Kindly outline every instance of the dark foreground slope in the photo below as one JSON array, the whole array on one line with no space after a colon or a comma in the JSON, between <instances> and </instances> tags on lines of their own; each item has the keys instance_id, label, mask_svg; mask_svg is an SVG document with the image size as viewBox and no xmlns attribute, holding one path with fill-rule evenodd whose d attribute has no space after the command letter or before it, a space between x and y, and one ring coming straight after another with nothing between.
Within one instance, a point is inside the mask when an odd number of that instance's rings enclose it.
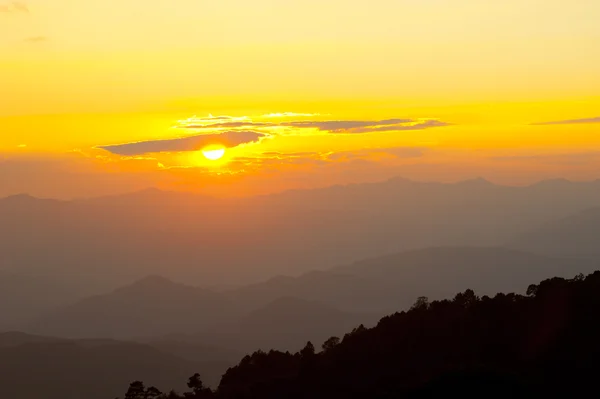
<instances>
[{"instance_id":1,"label":"dark foreground slope","mask_svg":"<svg viewBox=\"0 0 600 399\"><path fill-rule=\"evenodd\" d=\"M308 348L296 355L277 352L263 353L259 352L247 357L236 367L229 370L223 377L218 394L222 398L367 398L436 397L440 394L478 397L581 397L587 392L593 392L600 367L600 271L586 277L580 276L571 280L554 278L528 288L527 296L498 294L494 298L478 297L470 289L452 299L429 303L423 298L410 310L384 318L373 329L358 329L344 337L337 346L333 340L324 352L316 354Z\"/></svg>"},{"instance_id":2,"label":"dark foreground slope","mask_svg":"<svg viewBox=\"0 0 600 399\"><path fill-rule=\"evenodd\" d=\"M587 397L595 392L597 376L600 368L600 271L585 277L581 275L573 279L554 278L529 286L526 296L511 294L498 294L494 298L477 296L470 290L458 294L451 300L429 302L421 297L410 310L383 318L375 328L360 327L340 339L332 338L325 343L322 352L317 353L310 342L300 353L292 354L275 351L255 353L244 358L239 365L227 370L216 393L198 389L198 395L184 397L229 399L270 398L424 398L441 397L498 398Z\"/></svg>"},{"instance_id":3,"label":"dark foreground slope","mask_svg":"<svg viewBox=\"0 0 600 399\"><path fill-rule=\"evenodd\" d=\"M315 271L296 277L277 277L261 283L247 286L228 293L232 300L249 308L263 306L279 298L287 296L325 303L342 310L353 312L374 312L383 316L399 310L408 309L418 296L426 296L433 300L451 297L457 292L472 289L481 295L494 295L500 292L524 293L530 283L553 277L570 277L580 273L587 274L599 269L600 261L563 258L552 258L500 247L435 247L392 254L364 260L326 271Z\"/></svg>"}]
</instances>

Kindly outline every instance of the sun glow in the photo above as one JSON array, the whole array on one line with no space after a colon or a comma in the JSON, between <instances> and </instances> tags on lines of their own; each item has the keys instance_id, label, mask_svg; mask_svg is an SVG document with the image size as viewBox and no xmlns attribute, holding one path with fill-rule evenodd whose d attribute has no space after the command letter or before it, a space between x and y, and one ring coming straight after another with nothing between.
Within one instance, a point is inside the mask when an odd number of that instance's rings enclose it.
<instances>
[{"instance_id":1,"label":"sun glow","mask_svg":"<svg viewBox=\"0 0 600 399\"><path fill-rule=\"evenodd\" d=\"M225 148L221 148L217 149L206 149L202 151L203 156L209 160L214 161L221 159L225 154Z\"/></svg>"}]
</instances>

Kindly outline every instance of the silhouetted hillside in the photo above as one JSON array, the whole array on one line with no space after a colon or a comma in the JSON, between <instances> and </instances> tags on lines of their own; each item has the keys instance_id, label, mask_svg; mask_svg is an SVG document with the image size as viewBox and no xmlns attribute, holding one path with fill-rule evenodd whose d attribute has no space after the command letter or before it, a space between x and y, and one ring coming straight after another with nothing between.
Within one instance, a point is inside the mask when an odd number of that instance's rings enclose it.
<instances>
[{"instance_id":1,"label":"silhouetted hillside","mask_svg":"<svg viewBox=\"0 0 600 399\"><path fill-rule=\"evenodd\" d=\"M598 268L600 263L595 261L551 258L503 248L453 248L447 247L411 251L369 259L326 271L315 271L296 277L277 277L262 283L240 288L229 293L234 299L249 307L261 306L280 297L289 296L326 303L344 310L377 312L383 314L400 309L407 309L417 297L424 295L434 299L446 298L456 292L470 288L487 295L493 295L499 292L524 292L530 282L556 276L565 277L580 273L588 273Z\"/></svg>"},{"instance_id":2,"label":"silhouetted hillside","mask_svg":"<svg viewBox=\"0 0 600 399\"><path fill-rule=\"evenodd\" d=\"M471 289L458 294L451 300L431 301L424 297L419 298L410 310L384 317L374 328L357 327L340 338L332 337L323 343L323 350L319 353L310 341L300 352L260 351L245 357L239 364L226 372L216 392L197 389L199 398L237 399L256 398L430 398L435 397L502 398L591 397L596 389L596 377L600 368L597 361L600 351L600 321L597 316L600 311L600 271L586 277L579 275L573 279L553 278L528 287L526 295L506 294L479 297ZM203 387L196 375L190 381L189 387ZM179 395L173 394L168 398L177 399Z\"/></svg>"},{"instance_id":3,"label":"silhouetted hillside","mask_svg":"<svg viewBox=\"0 0 600 399\"><path fill-rule=\"evenodd\" d=\"M500 248L432 248L374 258L326 271L315 271L296 277L278 277L259 284L219 293L172 282L162 277L149 277L105 295L92 297L50 313L28 326L25 331L46 335L76 338L110 337L124 339L141 339L174 334L195 335L194 343L248 351L263 348L295 350L308 339L320 340L362 323L366 324L392 311L407 309L417 297L424 295L434 299L445 298L470 287L485 295L511 291L523 293L529 282L555 276L565 276L589 272L599 267L597 261L556 259Z\"/></svg>"},{"instance_id":4,"label":"silhouetted hillside","mask_svg":"<svg viewBox=\"0 0 600 399\"><path fill-rule=\"evenodd\" d=\"M220 368L224 370L230 366L237 363L243 357L245 353L237 350L199 343L197 339L192 336L184 334L174 334L164 337L147 340L142 342L163 352L173 354L179 357L204 364L210 363L216 365L215 369Z\"/></svg>"},{"instance_id":5,"label":"silhouetted hillside","mask_svg":"<svg viewBox=\"0 0 600 399\"><path fill-rule=\"evenodd\" d=\"M581 276L571 280L554 278L528 288L527 296L498 294L494 297L478 297L471 289L457 295L453 299L429 303L425 300L418 301L412 310L385 317L374 329L359 329L345 336L339 344L332 343L323 353L313 354L309 349L295 355L276 352L253 354L225 374L219 389L219 398L293 398L436 397L440 395L476 397L583 397L595 390L595 377L599 371L597 359L600 354L600 322L597 317L600 307L600 271L586 277Z\"/></svg>"},{"instance_id":6,"label":"silhouetted hillside","mask_svg":"<svg viewBox=\"0 0 600 399\"><path fill-rule=\"evenodd\" d=\"M322 303L287 297L283 297L251 313L234 323L218 326L196 336L198 342L206 342L215 343L225 347L236 348L247 352L259 349L274 348L281 350L299 350L307 340L321 341L334 334L340 334L362 323L369 324L374 324L379 317L373 314L344 312Z\"/></svg>"}]
</instances>

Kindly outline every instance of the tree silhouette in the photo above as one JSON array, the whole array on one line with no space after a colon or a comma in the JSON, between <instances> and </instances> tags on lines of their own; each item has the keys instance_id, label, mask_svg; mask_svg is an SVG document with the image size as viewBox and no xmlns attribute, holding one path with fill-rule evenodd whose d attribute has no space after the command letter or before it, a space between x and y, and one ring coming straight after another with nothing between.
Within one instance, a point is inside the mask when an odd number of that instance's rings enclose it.
<instances>
[{"instance_id":1,"label":"tree silhouette","mask_svg":"<svg viewBox=\"0 0 600 399\"><path fill-rule=\"evenodd\" d=\"M471 289L458 294L453 299L429 302L422 298L408 311L385 317L372 329L360 326L344 336L343 341L329 340L323 344L323 351L315 355L313 344L308 344L296 355L274 352L253 354L225 374L217 393L219 398L232 399L256 397L265 398L319 399L342 397L352 399L409 397L422 398L446 396L501 398L510 397L583 397L595 390L596 375L600 370L596 360L600 350L600 285L600 271L583 278L579 276L570 280L559 278L548 279L528 288L528 296L513 294L498 294L494 297L479 297Z\"/></svg>"},{"instance_id":2,"label":"tree silhouette","mask_svg":"<svg viewBox=\"0 0 600 399\"><path fill-rule=\"evenodd\" d=\"M429 299L424 296L420 296L416 301L413 305L412 304L411 310L426 310L429 306Z\"/></svg>"},{"instance_id":3,"label":"tree silhouette","mask_svg":"<svg viewBox=\"0 0 600 399\"><path fill-rule=\"evenodd\" d=\"M169 392L169 394L164 395L159 398L161 399L182 399L182 397L174 391L173 390Z\"/></svg>"},{"instance_id":4,"label":"tree silhouette","mask_svg":"<svg viewBox=\"0 0 600 399\"><path fill-rule=\"evenodd\" d=\"M187 385L192 391L184 394L184 398L196 399L213 398L213 393L211 389L204 386L204 383L202 382L200 374L196 373L191 377L189 379Z\"/></svg>"},{"instance_id":5,"label":"tree silhouette","mask_svg":"<svg viewBox=\"0 0 600 399\"><path fill-rule=\"evenodd\" d=\"M322 347L323 351L327 352L333 350L340 342L340 338L336 337L331 337L323 343Z\"/></svg>"},{"instance_id":6,"label":"tree silhouette","mask_svg":"<svg viewBox=\"0 0 600 399\"><path fill-rule=\"evenodd\" d=\"M343 340L333 337L323 343L323 351L316 354L314 346L310 341L296 354L273 351L258 351L248 356L225 373L216 392L206 389L197 373L189 379L188 385L192 392L185 394L186 398L251 399L301 399L428 398L432 397L495 398L524 398L587 397L597 389L596 380L600 367L597 360L600 352L600 271L585 277L579 276L572 279L553 278L529 287L526 296L510 293L479 297L471 289L457 294L452 300L428 301L422 296L411 309L385 317L373 328L358 327L344 336ZM131 384L127 399L141 399L148 392L140 381ZM163 399L180 399L175 396Z\"/></svg>"},{"instance_id":7,"label":"tree silhouette","mask_svg":"<svg viewBox=\"0 0 600 399\"><path fill-rule=\"evenodd\" d=\"M455 296L454 301L457 304L462 307L467 308L475 304L479 299L475 294L473 290L469 289L463 293L459 293Z\"/></svg>"},{"instance_id":8,"label":"tree silhouette","mask_svg":"<svg viewBox=\"0 0 600 399\"><path fill-rule=\"evenodd\" d=\"M152 387L146 388L143 382L139 381L135 381L131 383L127 392L125 395L125 399L156 399L163 395L156 387Z\"/></svg>"},{"instance_id":9,"label":"tree silhouette","mask_svg":"<svg viewBox=\"0 0 600 399\"><path fill-rule=\"evenodd\" d=\"M313 344L309 341L303 349L301 350L300 355L303 358L310 358L314 356L315 354L315 348Z\"/></svg>"},{"instance_id":10,"label":"tree silhouette","mask_svg":"<svg viewBox=\"0 0 600 399\"><path fill-rule=\"evenodd\" d=\"M131 383L127 392L125 395L125 399L144 399L145 387L143 382L139 381L135 381Z\"/></svg>"}]
</instances>

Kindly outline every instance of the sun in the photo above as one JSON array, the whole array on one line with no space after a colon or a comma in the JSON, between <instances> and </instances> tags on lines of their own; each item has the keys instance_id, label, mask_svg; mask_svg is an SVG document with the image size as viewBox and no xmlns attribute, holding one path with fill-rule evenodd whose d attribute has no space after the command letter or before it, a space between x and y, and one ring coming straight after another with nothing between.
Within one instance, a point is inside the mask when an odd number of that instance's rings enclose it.
<instances>
[{"instance_id":1,"label":"sun","mask_svg":"<svg viewBox=\"0 0 600 399\"><path fill-rule=\"evenodd\" d=\"M225 154L225 148L220 148L218 149L208 149L202 150L202 155L209 160L214 161L221 159Z\"/></svg>"}]
</instances>

